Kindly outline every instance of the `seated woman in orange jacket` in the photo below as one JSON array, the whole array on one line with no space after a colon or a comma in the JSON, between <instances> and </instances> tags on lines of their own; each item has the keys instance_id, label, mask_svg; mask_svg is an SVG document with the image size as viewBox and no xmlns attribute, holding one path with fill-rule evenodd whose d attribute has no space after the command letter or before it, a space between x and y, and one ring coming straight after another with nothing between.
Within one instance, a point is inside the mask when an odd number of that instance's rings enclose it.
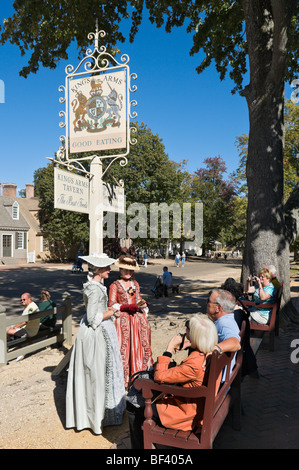
<instances>
[{"instance_id":1,"label":"seated woman in orange jacket","mask_svg":"<svg viewBox=\"0 0 299 470\"><path fill-rule=\"evenodd\" d=\"M187 322L186 329L186 334L187 340L185 341L182 349L192 348L187 358L182 361L179 366L168 368L173 354L179 351L182 340L182 335L178 334L171 339L164 354L158 357L155 369L154 380L160 383L175 384L179 384L185 387L197 387L202 385L205 372L205 363L207 355L214 350L218 342L218 337L216 328L214 324L206 315L200 314L196 314ZM187 431L199 425L201 418L201 412L199 400L181 397L170 396L166 396L152 404L153 412L153 419L164 426L170 428ZM127 402L127 411L129 416L130 434L132 448L143 448L143 442L141 426L144 420L144 407L137 408L133 411ZM218 381L219 386L221 375Z\"/></svg>"},{"instance_id":2,"label":"seated woman in orange jacket","mask_svg":"<svg viewBox=\"0 0 299 470\"><path fill-rule=\"evenodd\" d=\"M204 378L206 355L212 352L218 342L218 337L216 328L213 322L205 315L201 314L197 314L192 317L189 324L190 330L186 327L186 332L187 340L184 344L184 349L191 346L192 350L186 359L182 361L180 365L172 368L168 368L172 354L178 351L182 338L179 334L171 339L163 356L159 356L155 370L154 380L159 383L179 384L185 387L197 387L201 386ZM161 400L157 401L156 406L159 418L163 426L186 431L191 430L198 424L199 418L198 400L172 396L166 396Z\"/></svg>"}]
</instances>

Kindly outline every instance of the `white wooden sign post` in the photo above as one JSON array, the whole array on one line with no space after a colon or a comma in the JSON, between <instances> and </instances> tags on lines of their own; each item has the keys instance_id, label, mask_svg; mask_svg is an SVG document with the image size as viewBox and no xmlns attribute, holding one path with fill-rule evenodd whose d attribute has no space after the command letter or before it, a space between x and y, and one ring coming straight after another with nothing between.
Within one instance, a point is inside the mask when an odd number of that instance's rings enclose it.
<instances>
[{"instance_id":1,"label":"white wooden sign post","mask_svg":"<svg viewBox=\"0 0 299 470\"><path fill-rule=\"evenodd\" d=\"M90 209L89 213L90 227L89 252L92 253L92 252L101 253L103 252L103 212L102 208L103 196L102 171L102 163L99 157L95 157L91 162L90 169L92 177L90 181Z\"/></svg>"}]
</instances>

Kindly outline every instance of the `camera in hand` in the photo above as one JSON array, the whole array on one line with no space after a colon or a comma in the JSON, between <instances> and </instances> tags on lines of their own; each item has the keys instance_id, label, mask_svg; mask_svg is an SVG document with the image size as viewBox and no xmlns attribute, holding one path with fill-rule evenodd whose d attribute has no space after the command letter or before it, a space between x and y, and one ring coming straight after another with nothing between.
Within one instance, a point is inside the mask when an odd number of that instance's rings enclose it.
<instances>
[{"instance_id":1,"label":"camera in hand","mask_svg":"<svg viewBox=\"0 0 299 470\"><path fill-rule=\"evenodd\" d=\"M182 338L181 344L180 345L179 350L183 350L182 349L184 345L186 334L181 334L180 332L180 334Z\"/></svg>"}]
</instances>

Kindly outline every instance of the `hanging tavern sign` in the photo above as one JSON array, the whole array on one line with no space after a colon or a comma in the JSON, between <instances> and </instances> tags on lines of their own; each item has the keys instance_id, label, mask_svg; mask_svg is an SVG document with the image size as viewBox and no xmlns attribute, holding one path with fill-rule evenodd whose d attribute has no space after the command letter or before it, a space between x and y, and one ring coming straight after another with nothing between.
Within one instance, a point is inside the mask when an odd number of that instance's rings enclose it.
<instances>
[{"instance_id":1,"label":"hanging tavern sign","mask_svg":"<svg viewBox=\"0 0 299 470\"><path fill-rule=\"evenodd\" d=\"M84 213L89 213L89 195L90 187L88 178L76 174L56 167L54 169L54 207L57 209L61 209ZM103 183L103 194L101 206L102 210L108 212L113 212L124 213L125 207L125 201L124 188L107 183Z\"/></svg>"},{"instance_id":2,"label":"hanging tavern sign","mask_svg":"<svg viewBox=\"0 0 299 470\"><path fill-rule=\"evenodd\" d=\"M89 213L89 181L86 177L80 176L74 173L55 167L54 170L54 208L61 209L84 213Z\"/></svg>"},{"instance_id":3,"label":"hanging tavern sign","mask_svg":"<svg viewBox=\"0 0 299 470\"><path fill-rule=\"evenodd\" d=\"M76 153L90 151L98 151L119 149L126 148L126 76L125 70L117 70L104 73L98 73L88 77L75 78L69 79L69 113L70 143L70 153Z\"/></svg>"},{"instance_id":4,"label":"hanging tavern sign","mask_svg":"<svg viewBox=\"0 0 299 470\"><path fill-rule=\"evenodd\" d=\"M130 74L129 63L129 57L123 53L119 63L113 55L108 53L105 46L99 46L99 37L103 38L107 34L96 27L96 32L88 34L88 39L94 39L94 50L88 49L85 56L75 69L70 63L66 68L65 86L60 86L59 90L65 93L64 98L60 98L60 102L65 104L65 111L60 111L60 116L65 118L64 122L60 122L60 127L65 129L65 136L59 137L63 144L58 150L56 162L66 166L71 170L76 169L86 174L90 174L88 170L82 161L91 161L94 157L98 157L102 160L109 159L110 161L105 170L103 176L115 160L119 160L121 166L126 165L131 144L136 144L136 138L130 136L137 129L130 126L130 118L135 118L137 113L131 109L138 104L135 100L130 100L130 92L136 92L136 85L131 86L131 80L136 80L137 76L135 73ZM88 157L84 153L89 152Z\"/></svg>"}]
</instances>

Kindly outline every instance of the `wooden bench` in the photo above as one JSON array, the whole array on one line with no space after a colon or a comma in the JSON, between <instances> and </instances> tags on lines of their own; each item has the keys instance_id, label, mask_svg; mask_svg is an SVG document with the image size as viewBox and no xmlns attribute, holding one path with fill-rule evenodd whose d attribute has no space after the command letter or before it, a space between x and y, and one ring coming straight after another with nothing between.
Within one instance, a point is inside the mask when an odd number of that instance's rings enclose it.
<instances>
[{"instance_id":1,"label":"wooden bench","mask_svg":"<svg viewBox=\"0 0 299 470\"><path fill-rule=\"evenodd\" d=\"M176 282L171 282L173 283L169 286L164 285L162 281L162 277L161 276L157 276L157 277L154 288L150 290L154 293L156 299L157 298L162 297L164 294L164 287L167 287L167 296L169 291L170 291L174 294L179 294L179 291L180 283Z\"/></svg>"},{"instance_id":2,"label":"wooden bench","mask_svg":"<svg viewBox=\"0 0 299 470\"><path fill-rule=\"evenodd\" d=\"M232 410L233 428L239 430L241 427L241 378L242 372L241 368L242 364L243 352L241 348L236 355L236 362L231 375L230 370L231 362L235 354L233 353L219 355L218 351L214 351L210 357L209 366L206 371L204 381L202 386L192 388L173 385L159 384L151 380L145 379L137 379L134 385L136 389L142 390L142 394L145 400L145 419L143 426L144 449L152 449L154 444L185 449L211 449L215 438L228 414L230 409ZM194 431L182 431L163 427L157 424L152 418L153 415L152 411L151 402L153 395L153 390L181 397L191 398L195 398L204 400L204 408L201 431L199 435ZM217 379L226 366L225 381L221 385L217 392L216 385ZM242 346L245 330L245 322L243 322L240 334Z\"/></svg>"},{"instance_id":3,"label":"wooden bench","mask_svg":"<svg viewBox=\"0 0 299 470\"><path fill-rule=\"evenodd\" d=\"M270 314L270 319L269 324L264 325L253 321L250 322L250 329L258 331L269 332L269 350L274 352L274 338L279 335L279 314L283 289L283 281L281 287L278 288L275 302L271 304L258 304L252 301L242 300L242 304L246 306L253 306L257 308L270 308L273 310Z\"/></svg>"},{"instance_id":4,"label":"wooden bench","mask_svg":"<svg viewBox=\"0 0 299 470\"><path fill-rule=\"evenodd\" d=\"M170 273L172 281L172 284L169 286L167 286L167 291L171 289L172 293L174 294L176 294L174 293L179 294L179 291L180 283L178 283L175 279L175 277L174 279L171 271Z\"/></svg>"},{"instance_id":5,"label":"wooden bench","mask_svg":"<svg viewBox=\"0 0 299 470\"><path fill-rule=\"evenodd\" d=\"M167 291L170 291L170 289L173 294L179 294L179 290L180 284L178 283L174 283L169 286L167 286Z\"/></svg>"},{"instance_id":6,"label":"wooden bench","mask_svg":"<svg viewBox=\"0 0 299 470\"><path fill-rule=\"evenodd\" d=\"M20 316L6 316L6 309L0 305L0 367L7 364L11 360L16 358L21 355L25 355L55 344L72 344L72 317L71 296L66 291L63 295L63 300L61 306L53 309L22 316L22 321L28 321L54 314L56 315L61 314L61 322L52 328L40 329L36 335L32 337L27 336L11 340L7 340L7 328L13 324L20 322Z\"/></svg>"}]
</instances>

